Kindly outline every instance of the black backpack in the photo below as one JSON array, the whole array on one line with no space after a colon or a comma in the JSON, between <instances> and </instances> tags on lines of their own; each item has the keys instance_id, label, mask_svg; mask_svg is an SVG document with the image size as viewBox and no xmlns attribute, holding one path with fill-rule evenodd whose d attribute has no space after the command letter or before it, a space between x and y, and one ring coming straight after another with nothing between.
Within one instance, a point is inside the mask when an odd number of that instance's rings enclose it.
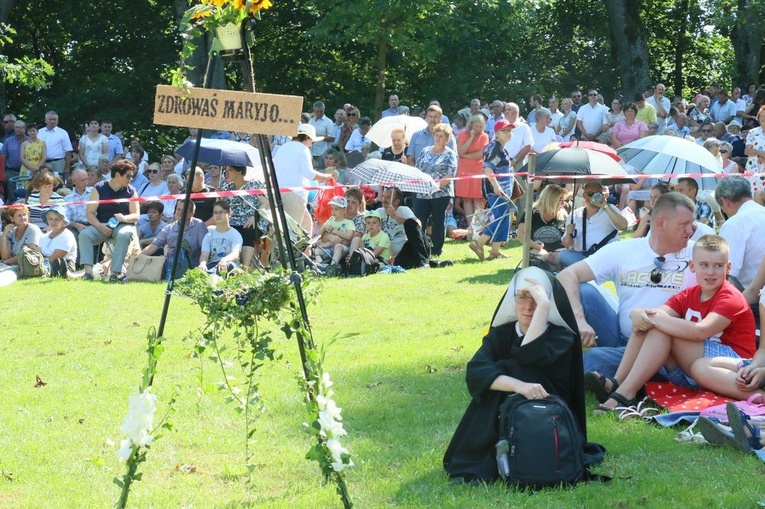
<instances>
[{"instance_id":1,"label":"black backpack","mask_svg":"<svg viewBox=\"0 0 765 509\"><path fill-rule=\"evenodd\" d=\"M573 414L564 400L554 394L545 399L527 399L519 394L511 394L499 410L499 428L500 440L497 444L497 459L499 474L507 482L522 488L536 489L560 485L571 485L590 478L587 466L601 462L606 450L597 444L585 444L585 438Z\"/></svg>"},{"instance_id":2,"label":"black backpack","mask_svg":"<svg viewBox=\"0 0 765 509\"><path fill-rule=\"evenodd\" d=\"M352 253L352 254L347 264L346 273L349 277L361 276L365 276L377 273L381 267L381 263L375 256L373 251L365 247L361 247Z\"/></svg>"}]
</instances>

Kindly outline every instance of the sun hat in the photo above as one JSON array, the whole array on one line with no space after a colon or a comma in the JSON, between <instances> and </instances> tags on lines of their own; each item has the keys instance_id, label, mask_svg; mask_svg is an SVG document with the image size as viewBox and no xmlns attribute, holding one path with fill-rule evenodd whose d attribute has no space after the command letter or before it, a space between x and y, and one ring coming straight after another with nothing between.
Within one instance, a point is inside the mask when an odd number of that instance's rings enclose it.
<instances>
[{"instance_id":1,"label":"sun hat","mask_svg":"<svg viewBox=\"0 0 765 509\"><path fill-rule=\"evenodd\" d=\"M58 214L63 220L63 226L65 227L69 225L70 223L67 216L66 211L66 207L61 205L57 205L47 210L45 213L46 216L51 213Z\"/></svg>"},{"instance_id":2,"label":"sun hat","mask_svg":"<svg viewBox=\"0 0 765 509\"><path fill-rule=\"evenodd\" d=\"M382 221L382 216L379 211L375 210L371 210L373 211L367 211L364 215L364 219L371 218L377 218L381 223Z\"/></svg>"},{"instance_id":3,"label":"sun hat","mask_svg":"<svg viewBox=\"0 0 765 509\"><path fill-rule=\"evenodd\" d=\"M310 124L300 124L298 128L298 134L305 134L315 142L324 140L324 136L317 136L316 131L314 126Z\"/></svg>"},{"instance_id":4,"label":"sun hat","mask_svg":"<svg viewBox=\"0 0 765 509\"><path fill-rule=\"evenodd\" d=\"M332 198L332 199L329 203L330 206L334 206L344 208L348 207L347 206L347 201L345 197L343 196L336 196Z\"/></svg>"},{"instance_id":5,"label":"sun hat","mask_svg":"<svg viewBox=\"0 0 765 509\"><path fill-rule=\"evenodd\" d=\"M740 129L743 127L741 123L737 120L734 119L726 126L726 130L729 131L733 127L737 127Z\"/></svg>"},{"instance_id":6,"label":"sun hat","mask_svg":"<svg viewBox=\"0 0 765 509\"><path fill-rule=\"evenodd\" d=\"M481 108L479 111L487 120L491 115L490 111L486 108Z\"/></svg>"}]
</instances>

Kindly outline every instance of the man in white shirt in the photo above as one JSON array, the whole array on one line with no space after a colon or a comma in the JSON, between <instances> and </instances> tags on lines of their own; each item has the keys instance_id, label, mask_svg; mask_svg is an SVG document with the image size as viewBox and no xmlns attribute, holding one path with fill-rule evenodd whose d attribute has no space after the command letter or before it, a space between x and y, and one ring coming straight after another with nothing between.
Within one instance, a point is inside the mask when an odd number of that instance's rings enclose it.
<instances>
[{"instance_id":1,"label":"man in white shirt","mask_svg":"<svg viewBox=\"0 0 765 509\"><path fill-rule=\"evenodd\" d=\"M590 89L587 94L588 98L588 104L582 105L577 112L577 128L581 135L583 140L596 141L599 135L609 127L607 116L608 109L597 101L598 93L596 89Z\"/></svg>"},{"instance_id":2,"label":"man in white shirt","mask_svg":"<svg viewBox=\"0 0 765 509\"><path fill-rule=\"evenodd\" d=\"M73 150L69 134L63 129L58 127L59 115L54 111L48 111L45 116L45 121L46 127L42 129L38 132L38 138L45 142L46 146L46 162L54 172L66 177L70 176L69 175L71 160L71 155Z\"/></svg>"},{"instance_id":3,"label":"man in white shirt","mask_svg":"<svg viewBox=\"0 0 765 509\"><path fill-rule=\"evenodd\" d=\"M731 264L730 275L737 278L745 289L752 282L759 266L765 255L765 208L753 200L750 183L743 177L736 175L731 175L720 180L715 189L715 198L728 219L720 228L720 234L728 243L730 247L729 257Z\"/></svg>"},{"instance_id":4,"label":"man in white shirt","mask_svg":"<svg viewBox=\"0 0 765 509\"><path fill-rule=\"evenodd\" d=\"M514 126L512 137L504 147L505 152L511 166L516 169L521 167L524 163L526 157L531 150L534 140L530 127L527 123L521 123L519 119L519 106L515 103L511 102L506 104L505 109L505 120Z\"/></svg>"},{"instance_id":5,"label":"man in white shirt","mask_svg":"<svg viewBox=\"0 0 765 509\"><path fill-rule=\"evenodd\" d=\"M657 123L659 127L657 134L664 134L666 126L667 118L669 117L670 103L669 99L664 96L666 88L664 84L659 83L655 86L653 95L647 98L646 102L652 105L656 111L657 119Z\"/></svg>"},{"instance_id":6,"label":"man in white shirt","mask_svg":"<svg viewBox=\"0 0 765 509\"><path fill-rule=\"evenodd\" d=\"M323 137L323 140L315 142L311 148L311 152L313 160L313 165L315 169L323 169L324 165L323 161L325 152L330 148L330 144L334 142L335 128L334 122L325 115L325 104L320 101L314 102L314 117L310 119L309 124L314 126L317 137Z\"/></svg>"},{"instance_id":7,"label":"man in white shirt","mask_svg":"<svg viewBox=\"0 0 765 509\"><path fill-rule=\"evenodd\" d=\"M588 258L563 270L557 277L566 290L576 318L583 346L589 347L585 355L584 371L596 371L607 376L613 376L617 369L632 328L631 311L637 308L655 308L683 289L697 284L695 274L689 270L693 243L689 240L693 233L694 203L687 197L675 191L659 196L652 210L651 236L611 243ZM608 280L614 283L618 298L618 306L616 312L597 287L588 282L595 281L599 286Z\"/></svg>"}]
</instances>

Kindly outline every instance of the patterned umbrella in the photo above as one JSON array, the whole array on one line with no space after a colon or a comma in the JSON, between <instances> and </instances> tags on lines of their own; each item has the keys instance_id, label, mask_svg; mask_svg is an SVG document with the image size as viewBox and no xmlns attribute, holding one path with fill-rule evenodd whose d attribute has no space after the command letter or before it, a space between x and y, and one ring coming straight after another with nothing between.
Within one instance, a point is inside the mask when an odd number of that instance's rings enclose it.
<instances>
[{"instance_id":1,"label":"patterned umbrella","mask_svg":"<svg viewBox=\"0 0 765 509\"><path fill-rule=\"evenodd\" d=\"M716 186L718 179L714 175L722 174L721 164L712 154L701 146L693 142L673 136L656 135L639 139L620 148L617 152L624 162L636 168L646 174L666 174L675 176L666 178L673 182L677 182L678 177L687 174L710 174L712 177L702 178L697 176L693 177L699 184L700 189L713 190Z\"/></svg>"},{"instance_id":2,"label":"patterned umbrella","mask_svg":"<svg viewBox=\"0 0 765 509\"><path fill-rule=\"evenodd\" d=\"M397 162L378 159L368 159L348 171L363 182L372 185L382 185L386 187L397 187L403 191L429 194L438 190L438 186L431 176L414 167Z\"/></svg>"}]
</instances>

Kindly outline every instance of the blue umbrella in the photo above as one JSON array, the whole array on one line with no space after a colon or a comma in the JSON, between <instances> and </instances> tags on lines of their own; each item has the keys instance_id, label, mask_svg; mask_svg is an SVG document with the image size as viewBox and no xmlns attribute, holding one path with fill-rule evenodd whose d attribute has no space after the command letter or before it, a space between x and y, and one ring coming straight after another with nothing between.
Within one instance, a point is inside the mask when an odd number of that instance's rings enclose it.
<instances>
[{"instance_id":1,"label":"blue umbrella","mask_svg":"<svg viewBox=\"0 0 765 509\"><path fill-rule=\"evenodd\" d=\"M248 144L227 140L202 138L198 158L199 162L220 166L228 165L255 168L253 178L263 181L263 172L258 149ZM191 161L196 143L195 140L187 140L176 152L187 160ZM248 179L252 172L248 172Z\"/></svg>"}]
</instances>

